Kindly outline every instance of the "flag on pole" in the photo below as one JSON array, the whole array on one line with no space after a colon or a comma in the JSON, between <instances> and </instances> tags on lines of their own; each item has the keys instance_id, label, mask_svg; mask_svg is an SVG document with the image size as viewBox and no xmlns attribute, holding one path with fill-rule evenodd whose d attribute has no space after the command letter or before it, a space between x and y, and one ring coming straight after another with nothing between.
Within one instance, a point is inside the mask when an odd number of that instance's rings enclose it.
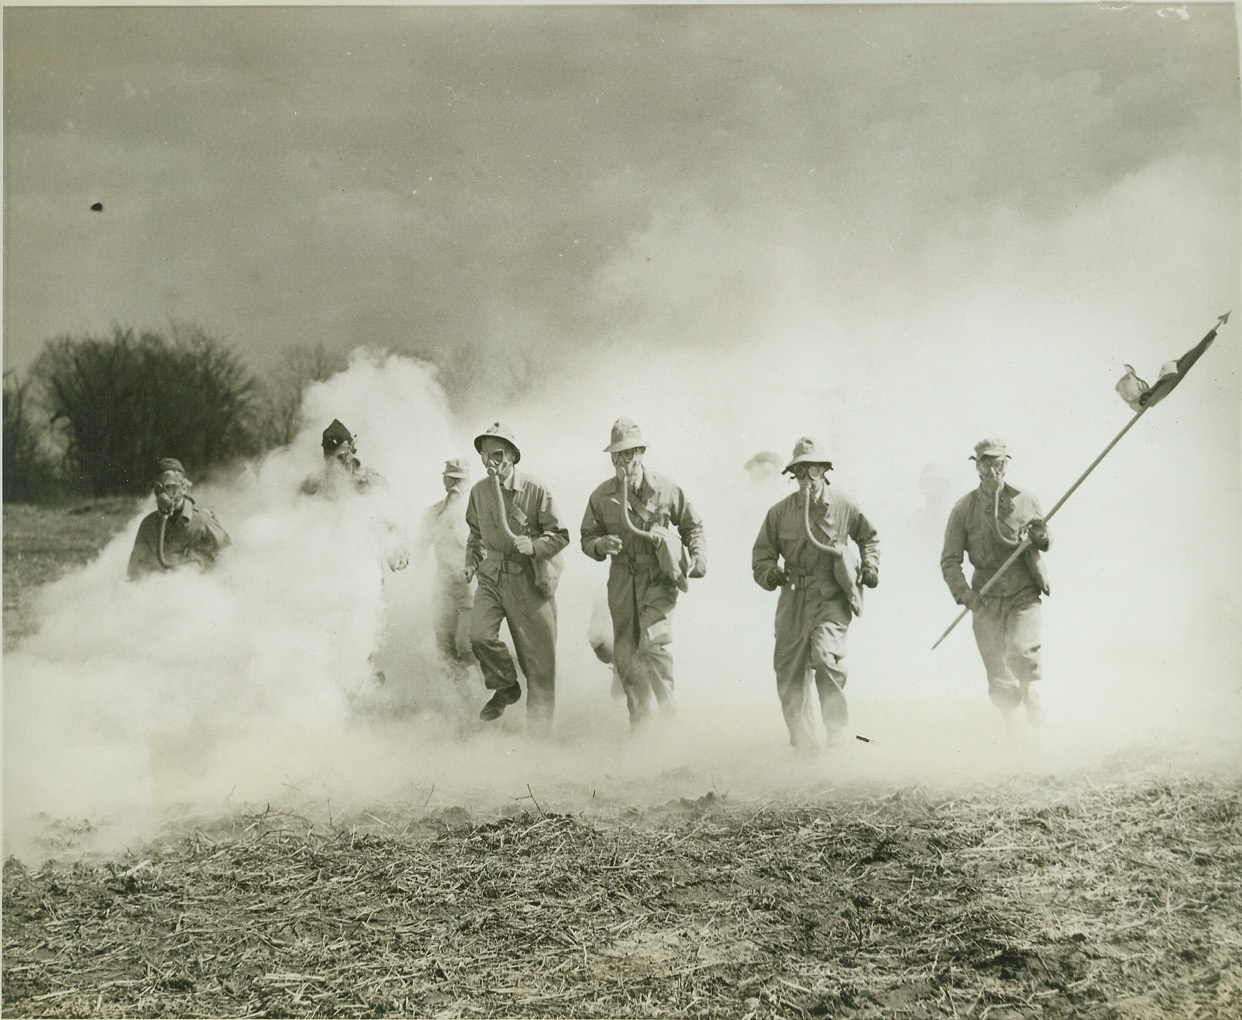
<instances>
[{"instance_id":1,"label":"flag on pole","mask_svg":"<svg viewBox=\"0 0 1242 1020\"><path fill-rule=\"evenodd\" d=\"M1116 390L1131 408L1138 411L1155 405L1177 386L1194 364L1213 342L1220 326L1228 321L1229 312L1220 317L1216 326L1196 345L1176 360L1165 363L1155 384L1150 386L1138 376L1130 365L1125 365L1126 373L1116 385Z\"/></svg>"},{"instance_id":2,"label":"flag on pole","mask_svg":"<svg viewBox=\"0 0 1242 1020\"><path fill-rule=\"evenodd\" d=\"M1212 343L1220 326L1227 322L1230 313L1226 312L1219 317L1217 324L1198 344L1174 362L1166 363L1155 385L1151 386L1137 376L1130 365L1126 365L1127 373L1116 385L1116 390L1136 413L1043 518L1045 522L1051 519L1111 450L1140 419L1147 409L1165 397L1181 380L1193 365ZM985 595L1002 575L1030 546L1029 534L977 593L981 596ZM936 648L971 610L965 607L931 648Z\"/></svg>"}]
</instances>

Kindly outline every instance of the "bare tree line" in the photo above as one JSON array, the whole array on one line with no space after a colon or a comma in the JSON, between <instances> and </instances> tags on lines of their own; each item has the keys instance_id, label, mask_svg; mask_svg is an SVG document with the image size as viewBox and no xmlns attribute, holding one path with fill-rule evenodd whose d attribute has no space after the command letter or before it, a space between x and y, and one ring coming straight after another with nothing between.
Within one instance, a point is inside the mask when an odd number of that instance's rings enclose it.
<instances>
[{"instance_id":1,"label":"bare tree line","mask_svg":"<svg viewBox=\"0 0 1242 1020\"><path fill-rule=\"evenodd\" d=\"M24 378L8 371L3 379L4 499L8 502L34 502L71 495L105 496L142 493L148 487L155 461L162 456L178 456L192 474L203 475L215 467L289 443L300 428L301 395L310 382L325 379L344 367L344 358L320 344L293 346L264 378L258 378L231 346L198 325L174 321L163 331L115 325L109 335L62 335L48 341Z\"/></svg>"}]
</instances>

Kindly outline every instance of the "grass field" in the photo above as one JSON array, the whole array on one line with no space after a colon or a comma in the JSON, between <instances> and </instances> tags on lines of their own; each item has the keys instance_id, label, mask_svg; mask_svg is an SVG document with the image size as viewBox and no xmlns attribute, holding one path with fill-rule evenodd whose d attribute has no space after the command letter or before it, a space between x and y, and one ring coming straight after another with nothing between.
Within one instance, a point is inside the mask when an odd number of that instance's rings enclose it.
<instances>
[{"instance_id":1,"label":"grass field","mask_svg":"<svg viewBox=\"0 0 1242 1020\"><path fill-rule=\"evenodd\" d=\"M89 562L136 512L139 505L138 499L120 497L71 503L52 507L5 504L3 512L3 613L4 647L6 651L35 628L37 622L32 613L31 596L38 587L61 576L65 571Z\"/></svg>"},{"instance_id":2,"label":"grass field","mask_svg":"<svg viewBox=\"0 0 1242 1020\"><path fill-rule=\"evenodd\" d=\"M716 791L625 802L625 790L587 811L553 792L497 806L409 797L358 803L328 814L250 805L209 816L168 814L157 833L118 852L89 852L88 820L46 817L42 856L9 857L3 873L3 1011L6 1016L108 1017L393 1016L1036 1018L1236 1018L1242 1016L1242 784L1236 770L1188 755L1177 762L1136 749L1058 774L1035 768L955 787L809 772L798 792L758 798ZM123 524L134 507L106 504L81 511L5 508L5 649L35 627L28 610L31 588L88 559Z\"/></svg>"}]
</instances>

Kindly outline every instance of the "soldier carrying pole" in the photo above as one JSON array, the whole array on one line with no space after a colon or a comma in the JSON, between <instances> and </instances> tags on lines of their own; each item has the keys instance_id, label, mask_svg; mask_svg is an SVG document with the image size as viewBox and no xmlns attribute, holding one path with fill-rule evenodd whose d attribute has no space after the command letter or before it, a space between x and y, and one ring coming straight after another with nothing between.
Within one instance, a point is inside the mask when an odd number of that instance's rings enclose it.
<instances>
[{"instance_id":1,"label":"soldier carrying pole","mask_svg":"<svg viewBox=\"0 0 1242 1020\"><path fill-rule=\"evenodd\" d=\"M1115 389L1136 413L1044 516L1034 497L1004 482L1004 467L1010 455L1000 440L984 440L976 446L975 457L981 481L978 489L959 500L949 519L941 561L944 579L963 610L933 645L935 650L968 613L973 613L976 641L988 672L989 692L1008 720L1019 702L1026 705L1029 722L1039 724L1042 715L1032 682L1039 679L1039 596L1050 591L1040 555L1051 544L1046 524L1107 455L1148 410L1170 393L1215 339L1218 329L1229 320L1227 311L1197 345L1176 360L1165 364L1154 386L1141 380L1130 365ZM963 555L968 555L975 570L972 583L967 585L962 569ZM1010 570L1020 561L1024 569Z\"/></svg>"},{"instance_id":2,"label":"soldier carrying pole","mask_svg":"<svg viewBox=\"0 0 1242 1020\"><path fill-rule=\"evenodd\" d=\"M1115 388L1136 412L1132 418L1058 501L1043 519L1045 522L1051 518L1145 412L1165 397L1180 381L1216 337L1218 329L1227 322L1231 312L1226 312L1218 318L1218 322L1198 344L1179 359L1165 364L1155 386L1150 386L1135 375L1133 368L1127 365L1127 373ZM984 596L1000 577L1025 551L1029 544L1029 538L1026 537L978 594ZM932 647L934 651L970 610L963 610Z\"/></svg>"}]
</instances>

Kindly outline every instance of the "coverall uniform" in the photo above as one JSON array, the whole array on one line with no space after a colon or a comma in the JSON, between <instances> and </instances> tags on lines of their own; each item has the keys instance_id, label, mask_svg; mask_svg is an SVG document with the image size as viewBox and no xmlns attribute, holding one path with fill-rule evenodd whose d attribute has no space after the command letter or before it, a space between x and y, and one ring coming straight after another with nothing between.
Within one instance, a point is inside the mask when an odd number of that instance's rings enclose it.
<instances>
[{"instance_id":1,"label":"coverall uniform","mask_svg":"<svg viewBox=\"0 0 1242 1020\"><path fill-rule=\"evenodd\" d=\"M470 615L474 602L474 582L463 580L462 570L469 532L464 513L467 494L464 489L454 489L427 511L423 524L423 541L430 545L436 564L436 575L434 585L434 630L437 647L447 661L463 664L474 661L469 649Z\"/></svg>"},{"instance_id":2,"label":"coverall uniform","mask_svg":"<svg viewBox=\"0 0 1242 1020\"><path fill-rule=\"evenodd\" d=\"M808 674L813 671L824 723L831 737L837 735L848 723L848 709L843 690L847 680L846 635L853 614L847 595L834 575L835 557L813 546L805 533L803 494L796 491L770 508L752 549L752 568L755 581L766 590L774 590L777 585L772 576L783 556L787 582L781 589L776 612L774 664L778 693L793 747L809 747L815 744L807 711ZM848 538L857 544L861 566L878 572L879 544L876 530L851 498L825 483L818 497L811 495L810 519L818 541L842 546Z\"/></svg>"},{"instance_id":3,"label":"coverall uniform","mask_svg":"<svg viewBox=\"0 0 1242 1020\"><path fill-rule=\"evenodd\" d=\"M976 643L986 669L990 699L1004 712L1012 711L1025 701L1030 683L1040 680L1041 620L1041 596L1049 591L1045 567L1038 551L1029 547L973 609L972 622ZM997 534L998 521L1002 533L1016 545L1019 532L1030 520L1044 518L1037 498L1006 483L1001 490L998 504L979 487L956 502L947 523L940 565L944 579L957 603L963 604L967 592L980 590L1014 551ZM963 572L963 556L967 554L974 569L972 580L968 585Z\"/></svg>"},{"instance_id":4,"label":"coverall uniform","mask_svg":"<svg viewBox=\"0 0 1242 1020\"><path fill-rule=\"evenodd\" d=\"M164 560L174 568L194 562L206 567L212 564L221 550L230 544L230 538L211 511L197 507L191 497L186 496L179 509L168 519L164 536ZM162 514L157 510L147 515L140 524L127 569L128 577L132 580L150 573L162 572L165 568L160 564L158 550Z\"/></svg>"},{"instance_id":5,"label":"coverall uniform","mask_svg":"<svg viewBox=\"0 0 1242 1020\"><path fill-rule=\"evenodd\" d=\"M508 623L517 658L528 683L528 715L539 724L550 725L555 703L556 604L554 595L545 594L536 583L534 560L554 557L570 540L550 493L540 480L515 468L500 484L510 531L528 536L533 540L534 558L516 552L503 524L490 476L471 487L465 517L469 532L465 560L466 570L475 570L478 584L470 626L471 644L489 690L511 692L510 703L520 699L520 687L510 652L498 635L502 620Z\"/></svg>"},{"instance_id":6,"label":"coverall uniform","mask_svg":"<svg viewBox=\"0 0 1242 1020\"><path fill-rule=\"evenodd\" d=\"M624 548L612 557L608 581L608 605L612 621L614 665L626 696L631 726L638 726L650 713L653 696L663 710L672 710L674 690L671 617L680 591L675 582L660 570L652 540L633 534L622 520L621 481L614 476L597 487L590 496L581 527L581 549L597 562L608 557L595 549L600 538L611 535L621 538ZM630 493L630 520L637 529L648 532L652 526L677 527L685 551L700 562L705 556L703 524L678 485L644 466L641 485Z\"/></svg>"}]
</instances>

